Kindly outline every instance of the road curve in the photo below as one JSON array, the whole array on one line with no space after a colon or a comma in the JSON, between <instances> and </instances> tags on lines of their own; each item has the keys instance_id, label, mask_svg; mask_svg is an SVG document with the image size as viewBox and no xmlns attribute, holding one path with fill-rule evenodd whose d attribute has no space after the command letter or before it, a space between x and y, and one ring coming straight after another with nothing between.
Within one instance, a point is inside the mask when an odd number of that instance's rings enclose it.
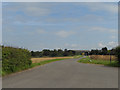
<instances>
[{"instance_id":1,"label":"road curve","mask_svg":"<svg viewBox=\"0 0 120 90\"><path fill-rule=\"evenodd\" d=\"M58 61L43 65L23 72L8 76L3 78L3 80L2 84L3 88L118 88L118 68L108 67L101 65L89 64L85 64L79 63L76 61L80 59L70 59L66 60Z\"/></svg>"}]
</instances>

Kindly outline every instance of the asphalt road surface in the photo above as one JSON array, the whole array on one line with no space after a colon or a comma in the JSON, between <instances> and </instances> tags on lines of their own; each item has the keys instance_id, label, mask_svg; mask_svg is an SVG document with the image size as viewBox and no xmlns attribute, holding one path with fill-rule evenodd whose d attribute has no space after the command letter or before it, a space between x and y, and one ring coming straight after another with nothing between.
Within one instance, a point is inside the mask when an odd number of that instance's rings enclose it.
<instances>
[{"instance_id":1,"label":"asphalt road surface","mask_svg":"<svg viewBox=\"0 0 120 90\"><path fill-rule=\"evenodd\" d=\"M84 64L76 62L80 59L70 59L66 60L58 61L47 64L34 68L30 70L25 71L11 75L8 76L3 78L3 82L2 84L3 88L118 88L118 68L104 66L102 65L88 64Z\"/></svg>"}]
</instances>

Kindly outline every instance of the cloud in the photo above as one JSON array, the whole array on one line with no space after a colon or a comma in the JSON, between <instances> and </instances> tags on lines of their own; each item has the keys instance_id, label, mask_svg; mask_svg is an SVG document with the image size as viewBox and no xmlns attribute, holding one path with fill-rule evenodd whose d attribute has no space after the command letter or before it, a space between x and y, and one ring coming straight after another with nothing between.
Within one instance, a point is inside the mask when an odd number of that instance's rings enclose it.
<instances>
[{"instance_id":1,"label":"cloud","mask_svg":"<svg viewBox=\"0 0 120 90\"><path fill-rule=\"evenodd\" d=\"M37 31L38 34L42 34L45 33L45 30L40 29L38 30Z\"/></svg>"},{"instance_id":2,"label":"cloud","mask_svg":"<svg viewBox=\"0 0 120 90\"><path fill-rule=\"evenodd\" d=\"M100 42L98 45L98 46L102 48L102 47L106 47L106 45L104 45L104 44Z\"/></svg>"},{"instance_id":3,"label":"cloud","mask_svg":"<svg viewBox=\"0 0 120 90\"><path fill-rule=\"evenodd\" d=\"M31 42L31 40L33 40L35 45L34 48L37 48L37 49L41 48L42 46L39 46L38 41L41 43L45 43L43 46L46 47L52 48L57 47L79 49L83 49L87 48L96 47L97 45L95 46L91 44L93 44L100 40L104 38L104 42L108 41L106 37L109 37L111 40L110 35L116 35L117 30L110 28L111 27L115 27L116 29L116 18L117 14L113 15L114 14L109 14L108 12L112 13L112 11L108 10L99 9L100 5L99 7L95 6L92 3L93 10L84 5L85 6L77 6L73 5L76 3L68 3L70 4L64 3L66 4L60 3L27 3L23 2L25 3L10 3L4 6L3 7L3 27L4 41L12 43L17 43L17 45L21 45L31 47L33 50L32 46L28 46ZM99 43L99 46L102 47L107 45L109 46L114 45L112 41L109 45L105 43ZM65 43L69 43L64 46L64 42ZM91 33L86 31L91 30ZM101 32L105 32L105 35L104 33L98 33ZM99 36L103 34L104 34L102 37ZM95 11L94 8L98 8ZM97 27L91 27L93 26L99 26ZM20 41L24 42L22 43L18 42ZM52 43L49 41L52 40ZM78 43L76 45L75 41L76 42ZM35 46L38 45L38 48ZM84 4L86 3L82 3L80 4ZM100 37L96 37L96 35L98 36ZM66 9L62 9L65 8L66 6ZM111 34L114 33L116 34Z\"/></svg>"},{"instance_id":4,"label":"cloud","mask_svg":"<svg viewBox=\"0 0 120 90\"><path fill-rule=\"evenodd\" d=\"M70 17L68 14L68 17L62 17L62 19L60 18L56 18L52 17L44 19L45 22L52 23L56 23L54 24L58 23L63 24L63 22L66 23L73 23L71 24L76 23L89 23L94 22L92 23L97 22L104 22L105 20L106 19L102 16L91 14L84 15L79 17L75 17L77 16L77 14L79 14L77 11L75 12L76 14L74 17ZM74 14L73 10L71 13Z\"/></svg>"},{"instance_id":5,"label":"cloud","mask_svg":"<svg viewBox=\"0 0 120 90\"><path fill-rule=\"evenodd\" d=\"M43 8L35 6L33 7L27 7L24 9L24 13L25 13L30 16L44 16L50 14L50 12L49 8Z\"/></svg>"},{"instance_id":6,"label":"cloud","mask_svg":"<svg viewBox=\"0 0 120 90\"><path fill-rule=\"evenodd\" d=\"M71 47L78 47L78 45L76 44L71 44Z\"/></svg>"},{"instance_id":7,"label":"cloud","mask_svg":"<svg viewBox=\"0 0 120 90\"><path fill-rule=\"evenodd\" d=\"M116 42L112 41L107 43L101 43L103 42L98 43L98 46L101 48L106 47L111 48L112 46L112 48L117 46L119 44Z\"/></svg>"},{"instance_id":8,"label":"cloud","mask_svg":"<svg viewBox=\"0 0 120 90\"><path fill-rule=\"evenodd\" d=\"M51 5L47 3L39 3L31 2L33 3L27 2L19 3L15 2L17 3L7 3L7 6L6 3L3 3L3 9L5 12L14 13L16 14L19 10L19 14L17 15L31 16L45 16L51 13L50 8Z\"/></svg>"},{"instance_id":9,"label":"cloud","mask_svg":"<svg viewBox=\"0 0 120 90\"><path fill-rule=\"evenodd\" d=\"M111 47L115 47L119 44L117 42L111 41L112 42L108 42L107 46Z\"/></svg>"},{"instance_id":10,"label":"cloud","mask_svg":"<svg viewBox=\"0 0 120 90\"><path fill-rule=\"evenodd\" d=\"M95 2L93 3L83 3L83 5L88 7L91 11L103 11L107 12L105 11L112 13L117 13L118 11L118 5L114 3L105 3L101 2L103 3L99 2ZM81 5L82 5L82 4L81 3Z\"/></svg>"},{"instance_id":11,"label":"cloud","mask_svg":"<svg viewBox=\"0 0 120 90\"><path fill-rule=\"evenodd\" d=\"M81 13L79 13L79 9L74 10L70 11L73 15L76 15L73 17L69 17L69 15L71 16L68 11L71 7L68 3L67 9L68 7L68 10L64 9L66 10L60 9L59 11L58 7L62 6L58 3L53 4L55 3L27 3L23 2L25 3L14 3L16 4L15 6L13 2L11 5L10 3L4 6L4 3L3 6L3 12L9 12L9 13L13 11L14 11L14 15L11 15L6 17L10 17L12 16L11 21L17 23L14 21L18 21L24 24L28 24L32 25L30 24L37 25L42 25L42 23L46 23L46 25L61 24L65 23L69 24L67 23L73 24L74 22L79 23L92 23L96 22L101 23L99 22L104 23L105 23L106 19L107 18L103 18L105 17L100 15L94 14L89 14L83 15L79 17L75 17L77 16ZM90 5L94 8L99 8L92 4L95 4L93 3L79 3L79 4L84 6L86 8L87 6L85 5ZM58 14L59 17L53 17L54 15L52 14ZM68 14L67 17L64 17L64 13ZM80 12L84 14L84 9L83 11L81 10ZM56 7L57 9L55 10L51 8ZM72 5L76 5L76 3L72 3ZM98 3L96 4L105 4L103 3ZM106 4L107 7L110 4ZM34 22L35 23L30 23L30 22ZM111 19L114 17L109 18ZM19 13L19 14L16 13L20 12ZM33 18L30 17L33 16ZM35 18L38 17L40 18ZM108 24L108 19L107 22ZM49 16L50 14L50 18Z\"/></svg>"},{"instance_id":12,"label":"cloud","mask_svg":"<svg viewBox=\"0 0 120 90\"><path fill-rule=\"evenodd\" d=\"M102 27L93 27L89 29L92 31L96 31L105 32L116 33L118 31L115 29L108 28Z\"/></svg>"},{"instance_id":13,"label":"cloud","mask_svg":"<svg viewBox=\"0 0 120 90\"><path fill-rule=\"evenodd\" d=\"M71 35L75 34L75 32L71 31L67 31L61 30L63 31L56 32L55 34L60 37L65 38L70 36Z\"/></svg>"},{"instance_id":14,"label":"cloud","mask_svg":"<svg viewBox=\"0 0 120 90\"><path fill-rule=\"evenodd\" d=\"M69 43L66 43L62 46L65 50L65 48L68 49L79 49L80 47L80 45L79 44L71 43L73 44Z\"/></svg>"},{"instance_id":15,"label":"cloud","mask_svg":"<svg viewBox=\"0 0 120 90\"><path fill-rule=\"evenodd\" d=\"M116 36L111 36L112 39L116 39Z\"/></svg>"},{"instance_id":16,"label":"cloud","mask_svg":"<svg viewBox=\"0 0 120 90\"><path fill-rule=\"evenodd\" d=\"M65 47L74 48L78 47L78 45L76 44L69 44L68 43L64 44Z\"/></svg>"}]
</instances>

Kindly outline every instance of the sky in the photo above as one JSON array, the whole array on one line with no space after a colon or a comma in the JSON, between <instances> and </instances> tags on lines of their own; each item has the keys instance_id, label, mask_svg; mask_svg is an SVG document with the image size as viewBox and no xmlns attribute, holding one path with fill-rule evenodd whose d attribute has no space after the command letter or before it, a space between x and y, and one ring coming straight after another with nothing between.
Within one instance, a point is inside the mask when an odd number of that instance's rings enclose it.
<instances>
[{"instance_id":1,"label":"sky","mask_svg":"<svg viewBox=\"0 0 120 90\"><path fill-rule=\"evenodd\" d=\"M110 49L117 46L118 42L118 7L117 2L87 2L76 2L78 3L68 2L43 2L45 3L39 2L8 2L4 2L2 5L2 41L3 45L5 45L19 47L25 48L31 50L55 49L62 49L83 50L100 49L104 47L108 47Z\"/></svg>"}]
</instances>

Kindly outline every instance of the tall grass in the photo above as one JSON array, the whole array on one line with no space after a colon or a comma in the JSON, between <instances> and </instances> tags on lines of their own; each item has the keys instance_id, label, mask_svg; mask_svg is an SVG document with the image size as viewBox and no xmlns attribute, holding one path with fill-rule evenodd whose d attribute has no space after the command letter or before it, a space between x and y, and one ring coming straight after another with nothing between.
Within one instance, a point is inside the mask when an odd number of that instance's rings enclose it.
<instances>
[{"instance_id":1,"label":"tall grass","mask_svg":"<svg viewBox=\"0 0 120 90\"><path fill-rule=\"evenodd\" d=\"M105 60L109 61L110 59L110 55L91 55L89 56L91 59L100 60ZM113 55L111 55L111 59L112 61L116 61L117 59L117 57Z\"/></svg>"}]
</instances>

